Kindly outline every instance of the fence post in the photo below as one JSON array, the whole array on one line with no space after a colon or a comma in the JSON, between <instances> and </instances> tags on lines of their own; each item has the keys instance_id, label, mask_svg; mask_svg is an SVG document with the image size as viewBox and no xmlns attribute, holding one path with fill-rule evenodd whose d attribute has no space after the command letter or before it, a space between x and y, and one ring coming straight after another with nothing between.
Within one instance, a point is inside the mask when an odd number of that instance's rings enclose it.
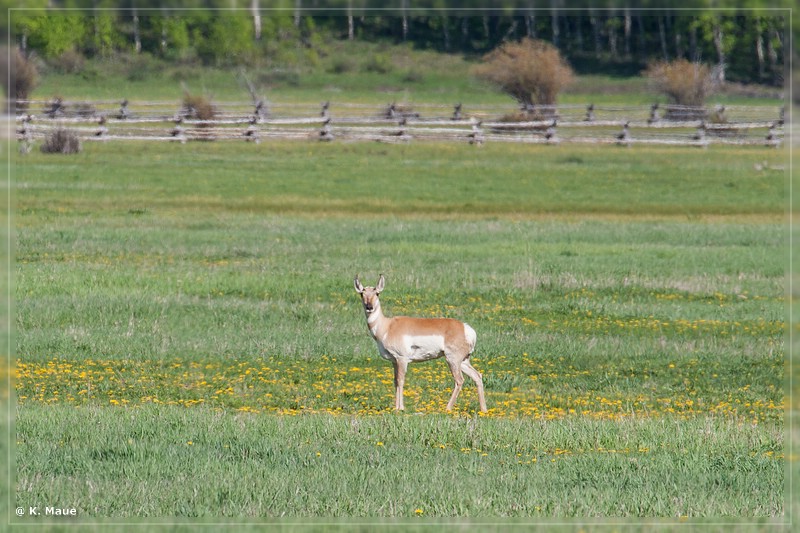
<instances>
[{"instance_id":1,"label":"fence post","mask_svg":"<svg viewBox=\"0 0 800 533\"><path fill-rule=\"evenodd\" d=\"M587 108L586 115L583 120L587 122L593 122L595 118L594 115L594 104L592 103L591 102Z\"/></svg>"},{"instance_id":2,"label":"fence post","mask_svg":"<svg viewBox=\"0 0 800 533\"><path fill-rule=\"evenodd\" d=\"M546 128L544 136L548 144L556 144L560 141L557 136L557 121L558 120L554 119L551 125Z\"/></svg>"},{"instance_id":3,"label":"fence post","mask_svg":"<svg viewBox=\"0 0 800 533\"><path fill-rule=\"evenodd\" d=\"M454 106L454 112L452 118L451 116L451 120L457 121L462 119L461 113L462 107L462 105L463 104L459 103Z\"/></svg>"},{"instance_id":4,"label":"fence post","mask_svg":"<svg viewBox=\"0 0 800 533\"><path fill-rule=\"evenodd\" d=\"M327 117L323 124L322 130L320 131L319 138L320 141L332 141L334 137L330 130L330 121L331 121L330 117Z\"/></svg>"},{"instance_id":5,"label":"fence post","mask_svg":"<svg viewBox=\"0 0 800 533\"><path fill-rule=\"evenodd\" d=\"M780 123L774 121L770 126L767 133L766 138L766 145L778 147L780 143L776 133L776 129Z\"/></svg>"},{"instance_id":6,"label":"fence post","mask_svg":"<svg viewBox=\"0 0 800 533\"><path fill-rule=\"evenodd\" d=\"M22 136L20 140L19 151L22 154L26 154L30 152L32 147L32 132L29 125L32 119L30 114L23 119L22 127L16 132Z\"/></svg>"},{"instance_id":7,"label":"fence post","mask_svg":"<svg viewBox=\"0 0 800 533\"><path fill-rule=\"evenodd\" d=\"M659 121L661 119L660 118L658 114L659 103L655 103L651 105L650 111L650 115L648 119L648 124L651 124Z\"/></svg>"},{"instance_id":8,"label":"fence post","mask_svg":"<svg viewBox=\"0 0 800 533\"><path fill-rule=\"evenodd\" d=\"M717 123L726 123L728 122L726 114L726 107L723 105L717 105L714 112L710 118L712 122Z\"/></svg>"},{"instance_id":9,"label":"fence post","mask_svg":"<svg viewBox=\"0 0 800 533\"><path fill-rule=\"evenodd\" d=\"M406 131L407 119L403 116L398 122L399 129L398 136L401 140L408 140L408 136L406 135Z\"/></svg>"},{"instance_id":10,"label":"fence post","mask_svg":"<svg viewBox=\"0 0 800 533\"><path fill-rule=\"evenodd\" d=\"M268 106L264 100L259 99L255 104L254 114L257 122L269 117L269 111Z\"/></svg>"},{"instance_id":11,"label":"fence post","mask_svg":"<svg viewBox=\"0 0 800 533\"><path fill-rule=\"evenodd\" d=\"M56 118L56 116L63 116L65 113L62 97L57 97L50 103L50 107L44 113L51 118Z\"/></svg>"},{"instance_id":12,"label":"fence post","mask_svg":"<svg viewBox=\"0 0 800 533\"><path fill-rule=\"evenodd\" d=\"M630 145L629 120L623 124L623 129L621 133L617 134L616 139L617 137L617 144L629 147Z\"/></svg>"},{"instance_id":13,"label":"fence post","mask_svg":"<svg viewBox=\"0 0 800 533\"><path fill-rule=\"evenodd\" d=\"M95 133L95 137L102 138L106 136L108 132L108 128L106 126L106 116L102 115L98 122L98 128Z\"/></svg>"},{"instance_id":14,"label":"fence post","mask_svg":"<svg viewBox=\"0 0 800 533\"><path fill-rule=\"evenodd\" d=\"M175 127L171 131L171 136L182 144L186 144L186 138L184 129L182 126L183 118L177 113L173 120L175 123Z\"/></svg>"},{"instance_id":15,"label":"fence post","mask_svg":"<svg viewBox=\"0 0 800 533\"><path fill-rule=\"evenodd\" d=\"M482 122L472 118L471 121L472 128L472 132L468 135L469 143L477 146L481 146L484 142L484 138L483 133L481 128Z\"/></svg>"},{"instance_id":16,"label":"fence post","mask_svg":"<svg viewBox=\"0 0 800 533\"><path fill-rule=\"evenodd\" d=\"M128 107L128 100L124 99L121 103L117 116L118 119L123 120L129 118L130 114Z\"/></svg>"},{"instance_id":17,"label":"fence post","mask_svg":"<svg viewBox=\"0 0 800 533\"><path fill-rule=\"evenodd\" d=\"M690 138L696 142L695 146L707 148L708 144L706 137L707 132L707 128L705 120L703 120L698 127L695 134Z\"/></svg>"},{"instance_id":18,"label":"fence post","mask_svg":"<svg viewBox=\"0 0 800 533\"><path fill-rule=\"evenodd\" d=\"M258 119L255 115L251 120L249 125L244 133L245 139L249 142L253 142L256 144L260 144L260 134L259 129L257 125Z\"/></svg>"}]
</instances>

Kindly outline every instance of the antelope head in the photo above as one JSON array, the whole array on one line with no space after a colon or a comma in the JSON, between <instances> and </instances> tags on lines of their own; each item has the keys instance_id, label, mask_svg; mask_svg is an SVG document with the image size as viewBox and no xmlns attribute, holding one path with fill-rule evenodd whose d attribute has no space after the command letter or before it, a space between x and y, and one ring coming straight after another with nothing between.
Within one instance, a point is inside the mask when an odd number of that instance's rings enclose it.
<instances>
[{"instance_id":1,"label":"antelope head","mask_svg":"<svg viewBox=\"0 0 800 533\"><path fill-rule=\"evenodd\" d=\"M356 274L354 281L354 285L356 292L360 294L362 302L365 312L368 317L375 309L379 307L379 294L383 291L385 284L384 276L381 273L376 287L364 287Z\"/></svg>"}]
</instances>

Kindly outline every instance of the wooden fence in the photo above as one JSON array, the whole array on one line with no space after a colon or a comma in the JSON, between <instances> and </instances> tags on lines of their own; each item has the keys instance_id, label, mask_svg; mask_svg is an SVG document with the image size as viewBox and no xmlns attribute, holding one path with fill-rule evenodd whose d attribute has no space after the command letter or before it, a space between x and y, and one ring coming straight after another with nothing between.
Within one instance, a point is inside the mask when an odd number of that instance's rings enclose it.
<instances>
[{"instance_id":1,"label":"wooden fence","mask_svg":"<svg viewBox=\"0 0 800 533\"><path fill-rule=\"evenodd\" d=\"M703 146L723 144L780 146L784 137L784 109L770 106L718 106L713 109L672 106L598 106L564 105L521 110L497 106L390 105L383 108L361 104L323 104L319 106L297 104L231 103L215 104L213 118L197 118L198 111L175 102L142 102L114 101L70 102L56 100L18 102L26 111L16 116L16 136L23 151L56 129L68 128L85 140L106 141L126 140L175 141L245 140L256 143L273 139L300 139L326 141L360 141L405 142L421 140L469 142L478 145L488 142L557 143L586 143L628 145L647 144Z\"/></svg>"}]
</instances>

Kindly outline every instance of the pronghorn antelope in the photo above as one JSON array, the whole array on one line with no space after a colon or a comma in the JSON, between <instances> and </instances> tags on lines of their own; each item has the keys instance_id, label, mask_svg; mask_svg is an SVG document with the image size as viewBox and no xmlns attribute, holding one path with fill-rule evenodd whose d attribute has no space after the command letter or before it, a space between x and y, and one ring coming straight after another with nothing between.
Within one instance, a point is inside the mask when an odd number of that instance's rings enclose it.
<instances>
[{"instance_id":1,"label":"pronghorn antelope","mask_svg":"<svg viewBox=\"0 0 800 533\"><path fill-rule=\"evenodd\" d=\"M363 287L356 274L354 281L355 290L360 294L370 333L377 343L379 352L382 357L392 362L394 370L395 398L395 410L404 410L403 390L407 368L410 362L423 361L444 357L455 380L455 385L447 407L448 411L452 410L464 382L463 374L469 376L477 385L480 407L482 413L487 411L481 374L470 364L469 358L475 348L477 335L473 328L457 320L448 318L416 318L400 316L388 318L382 312L379 297L385 286L385 277L381 274L376 287Z\"/></svg>"}]
</instances>

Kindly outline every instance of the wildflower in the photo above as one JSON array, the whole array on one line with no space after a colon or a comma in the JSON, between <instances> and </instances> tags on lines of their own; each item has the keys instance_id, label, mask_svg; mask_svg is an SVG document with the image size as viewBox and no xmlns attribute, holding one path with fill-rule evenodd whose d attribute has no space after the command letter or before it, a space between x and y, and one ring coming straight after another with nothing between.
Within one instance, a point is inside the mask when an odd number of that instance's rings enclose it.
<instances>
[{"instance_id":1,"label":"wildflower","mask_svg":"<svg viewBox=\"0 0 800 533\"><path fill-rule=\"evenodd\" d=\"M415 510L415 514L418 516L420 516L424 514L424 513L423 509L419 508L418 508L416 509Z\"/></svg>"}]
</instances>

